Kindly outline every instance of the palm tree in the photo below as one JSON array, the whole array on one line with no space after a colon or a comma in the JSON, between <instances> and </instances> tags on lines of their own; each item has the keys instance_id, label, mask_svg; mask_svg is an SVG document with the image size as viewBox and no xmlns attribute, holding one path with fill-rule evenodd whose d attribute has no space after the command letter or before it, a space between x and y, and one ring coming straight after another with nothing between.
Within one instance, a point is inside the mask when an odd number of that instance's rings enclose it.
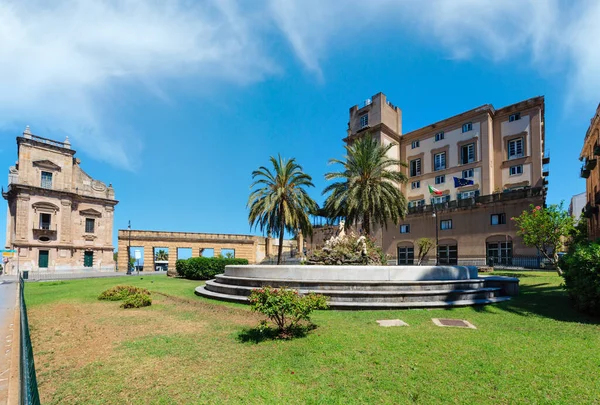
<instances>
[{"instance_id":1,"label":"palm tree","mask_svg":"<svg viewBox=\"0 0 600 405\"><path fill-rule=\"evenodd\" d=\"M343 171L328 173L324 176L328 180L339 180L325 188L323 194L331 193L325 202L324 208L330 218L344 217L348 225L356 225L360 222L365 233L369 235L373 226L378 224L385 228L389 219L398 224L399 219L404 217L406 210L406 198L400 190L400 184L406 183L407 178L400 170L400 166L406 166L398 160L388 157L387 153L395 144L381 146L368 133L355 142L345 147L346 151L345 161L331 159L329 164L339 164L343 166Z\"/></svg>"},{"instance_id":2,"label":"palm tree","mask_svg":"<svg viewBox=\"0 0 600 405\"><path fill-rule=\"evenodd\" d=\"M314 187L311 177L303 172L302 167L296 163L294 158L287 160L283 159L278 155L277 160L271 155L270 160L273 166L273 171L263 166L252 172L253 183L250 188L259 187L252 191L247 204L250 208L249 219L250 226L258 227L262 231L270 232L279 235L279 243L277 264L281 264L284 231L295 232L299 230L306 235L312 234L312 227L310 222L309 213L317 210L317 205L307 193L304 187Z\"/></svg>"},{"instance_id":3,"label":"palm tree","mask_svg":"<svg viewBox=\"0 0 600 405\"><path fill-rule=\"evenodd\" d=\"M168 254L165 250L161 249L156 252L156 261L167 261L168 259Z\"/></svg>"}]
</instances>

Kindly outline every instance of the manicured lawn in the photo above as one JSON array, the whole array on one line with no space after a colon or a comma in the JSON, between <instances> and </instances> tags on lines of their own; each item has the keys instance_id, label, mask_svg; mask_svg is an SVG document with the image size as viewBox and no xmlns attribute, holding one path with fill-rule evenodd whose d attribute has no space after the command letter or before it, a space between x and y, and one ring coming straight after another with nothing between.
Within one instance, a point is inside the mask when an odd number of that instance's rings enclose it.
<instances>
[{"instance_id":1,"label":"manicured lawn","mask_svg":"<svg viewBox=\"0 0 600 405\"><path fill-rule=\"evenodd\" d=\"M376 311L347 312L321 311L312 318L320 326L307 337L289 341L240 342L241 331L257 324L260 318L245 306L215 302L194 296L193 289L201 282L157 277L85 280L49 283L27 283L26 290L40 393L44 404L88 404L283 403L416 403L515 404L519 403L600 404L600 319L575 313L560 286L561 279L553 273L516 273L521 279L521 294L509 302L492 306L443 310ZM154 304L148 308L123 311L116 302L99 302L95 298L103 289L125 282L153 290ZM436 327L430 320L435 317L468 319L478 330ZM403 319L410 327L381 328L375 320Z\"/></svg>"}]
</instances>

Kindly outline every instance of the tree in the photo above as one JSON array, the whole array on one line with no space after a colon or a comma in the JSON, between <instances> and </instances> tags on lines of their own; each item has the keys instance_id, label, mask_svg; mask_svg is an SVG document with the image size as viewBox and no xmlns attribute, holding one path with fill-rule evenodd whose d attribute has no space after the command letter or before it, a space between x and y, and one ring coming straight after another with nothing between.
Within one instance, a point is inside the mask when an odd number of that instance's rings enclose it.
<instances>
[{"instance_id":1,"label":"tree","mask_svg":"<svg viewBox=\"0 0 600 405\"><path fill-rule=\"evenodd\" d=\"M250 188L255 188L251 193L247 204L250 208L249 221L251 227L258 227L261 232L265 231L279 235L278 259L276 264L281 264L284 234L286 230L292 234L299 230L306 235L312 235L312 226L310 221L309 214L317 210L317 205L304 189L308 187L314 187L311 177L303 172L302 167L296 163L294 158L288 160L271 156L270 160L273 166L273 170L263 166L252 172L253 183Z\"/></svg>"},{"instance_id":2,"label":"tree","mask_svg":"<svg viewBox=\"0 0 600 405\"><path fill-rule=\"evenodd\" d=\"M526 246L536 247L540 253L548 259L552 265L556 266L557 272L562 276L562 271L558 265L558 251L562 245L562 240L572 232L574 228L574 220L563 208L563 202L559 205L552 205L546 208L530 205L530 211L523 211L520 216L511 218L517 226L517 235L521 237Z\"/></svg>"},{"instance_id":3,"label":"tree","mask_svg":"<svg viewBox=\"0 0 600 405\"><path fill-rule=\"evenodd\" d=\"M365 233L369 235L376 224L386 227L389 220L398 223L399 219L403 218L406 211L406 198L400 190L400 184L406 183L407 179L405 175L400 172L400 167L404 165L401 161L388 157L388 153L395 144L381 146L368 133L361 138L345 147L346 151L345 161L331 159L330 164L342 164L342 171L328 173L324 176L328 180L338 180L325 188L323 194L331 193L326 200L324 208L330 218L344 217L348 225L356 225L360 223Z\"/></svg>"},{"instance_id":4,"label":"tree","mask_svg":"<svg viewBox=\"0 0 600 405\"><path fill-rule=\"evenodd\" d=\"M156 254L155 260L158 261L168 261L168 254L165 250L161 249L157 251Z\"/></svg>"},{"instance_id":5,"label":"tree","mask_svg":"<svg viewBox=\"0 0 600 405\"><path fill-rule=\"evenodd\" d=\"M435 243L432 239L428 238L420 238L416 240L416 244L418 248L418 265L421 265L424 259L432 248L434 248L435 244Z\"/></svg>"}]
</instances>

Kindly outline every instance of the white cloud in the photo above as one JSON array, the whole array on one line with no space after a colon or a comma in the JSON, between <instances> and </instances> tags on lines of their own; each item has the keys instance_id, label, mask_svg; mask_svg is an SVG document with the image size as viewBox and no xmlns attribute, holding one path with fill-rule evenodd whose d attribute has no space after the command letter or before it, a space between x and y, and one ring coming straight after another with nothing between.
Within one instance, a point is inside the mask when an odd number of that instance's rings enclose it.
<instances>
[{"instance_id":1,"label":"white cloud","mask_svg":"<svg viewBox=\"0 0 600 405\"><path fill-rule=\"evenodd\" d=\"M122 92L123 83L134 87L134 91L161 93L160 80L181 79L192 76L224 79L242 83L260 79L263 75L273 73L276 68L260 48L261 41L256 37L262 23L256 14L245 12L243 18L234 1L209 1L197 3L161 0L152 1L138 0L113 1L57 0L51 2L31 0L0 3L0 125L6 128L22 130L25 124L31 124L33 132L43 136L49 133L64 133L70 135L73 144L112 164L131 169L135 169L135 152L141 149L141 140L134 131L123 130L125 117L119 117L115 107L131 96Z\"/></svg>"},{"instance_id":2,"label":"white cloud","mask_svg":"<svg viewBox=\"0 0 600 405\"><path fill-rule=\"evenodd\" d=\"M53 0L19 0L0 3L0 126L18 132L28 123L38 135L69 135L74 146L117 166L134 169L144 142L120 111L127 102L147 94L169 101L168 86L172 80L212 82L216 79L238 83L250 83L279 72L280 55L274 55L268 47L283 37L306 70L320 79L327 79L321 66L334 46L352 49L355 42L377 41L381 31L392 31L398 41L418 41L453 58L477 58L489 61L509 61L533 66L545 75L555 75L569 87L571 100L582 102L597 101L600 88L600 49L594 41L600 37L600 2L592 0L573 4L559 0L509 0L501 1L455 0L404 1L392 0L363 1L287 0L259 0L252 2L237 0Z\"/></svg>"},{"instance_id":3,"label":"white cloud","mask_svg":"<svg viewBox=\"0 0 600 405\"><path fill-rule=\"evenodd\" d=\"M271 0L274 17L300 59L308 70L321 74L320 61L341 38L367 34L374 42L381 30L394 30L398 41L420 41L434 48L441 48L450 58L463 59L478 58L485 61L511 61L532 66L545 75L557 75L570 89L570 98L583 102L597 101L600 90L600 50L595 41L600 37L600 2L591 0L577 3L555 0L507 0L497 1L463 0L394 1L390 0L337 2L310 0L299 2L291 0Z\"/></svg>"}]
</instances>

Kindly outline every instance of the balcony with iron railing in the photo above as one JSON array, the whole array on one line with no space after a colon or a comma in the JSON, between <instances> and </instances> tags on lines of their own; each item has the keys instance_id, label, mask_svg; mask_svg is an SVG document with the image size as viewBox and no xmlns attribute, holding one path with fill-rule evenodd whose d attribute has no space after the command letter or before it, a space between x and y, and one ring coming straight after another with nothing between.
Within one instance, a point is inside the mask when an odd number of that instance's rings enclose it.
<instances>
[{"instance_id":1,"label":"balcony with iron railing","mask_svg":"<svg viewBox=\"0 0 600 405\"><path fill-rule=\"evenodd\" d=\"M47 222L41 222L37 223L33 223L32 229L34 238L46 237L51 238L56 237L57 232L57 228L56 224L52 224Z\"/></svg>"},{"instance_id":2,"label":"balcony with iron railing","mask_svg":"<svg viewBox=\"0 0 600 405\"><path fill-rule=\"evenodd\" d=\"M431 204L408 208L408 215L431 212L434 210L434 205L436 210L442 210L466 208L484 205L493 203L510 201L535 197L542 197L544 194L543 188L539 187L534 188L527 188L519 190L512 190L488 195L469 197L445 202L432 205Z\"/></svg>"}]
</instances>

